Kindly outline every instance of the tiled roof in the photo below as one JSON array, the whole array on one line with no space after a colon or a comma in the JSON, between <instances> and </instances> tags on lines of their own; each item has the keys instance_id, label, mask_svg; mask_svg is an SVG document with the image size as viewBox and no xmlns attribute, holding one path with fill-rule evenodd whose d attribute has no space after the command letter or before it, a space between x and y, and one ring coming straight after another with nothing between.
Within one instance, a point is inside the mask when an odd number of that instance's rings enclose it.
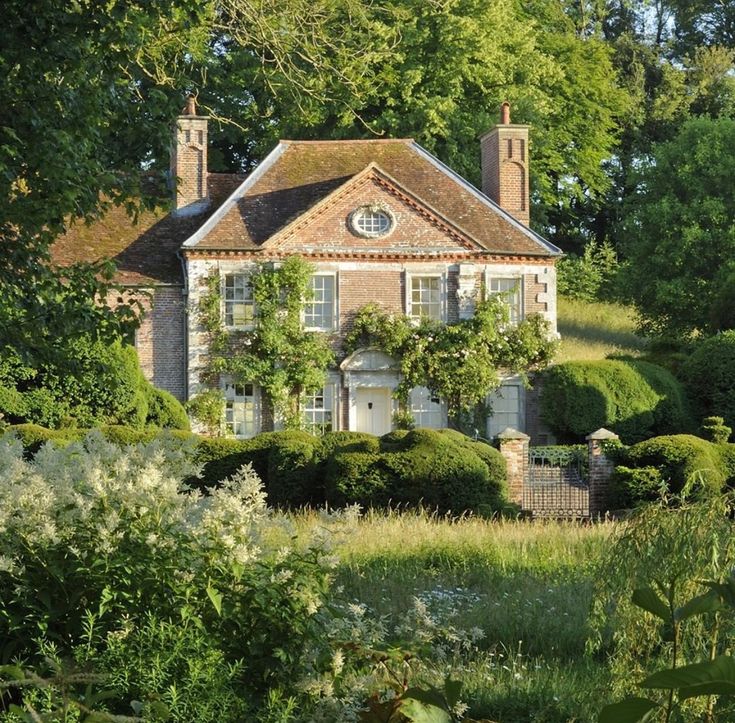
<instances>
[{"instance_id":1,"label":"tiled roof","mask_svg":"<svg viewBox=\"0 0 735 723\"><path fill-rule=\"evenodd\" d=\"M427 206L448 220L488 252L505 255L555 256L558 250L518 222L410 139L356 141L283 141L248 178L233 174L207 174L211 204L203 214L176 218L165 208L141 213L135 223L120 206L109 209L102 218L90 225L78 224L57 240L52 249L52 260L59 265L110 258L118 265L117 281L128 285L182 284L180 263L177 254L182 245L203 250L255 250L294 220L372 164L377 166Z\"/></svg>"},{"instance_id":2,"label":"tiled roof","mask_svg":"<svg viewBox=\"0 0 735 723\"><path fill-rule=\"evenodd\" d=\"M116 280L125 285L182 284L181 265L176 254L182 245L243 181L243 177L235 174L208 174L209 195L212 202L208 210L199 215L184 217L171 216L167 208L142 212L135 222L122 207L112 207L97 221L89 225L78 223L54 243L52 250L52 261L62 267L78 262L112 259L117 266Z\"/></svg>"},{"instance_id":3,"label":"tiled roof","mask_svg":"<svg viewBox=\"0 0 735 723\"><path fill-rule=\"evenodd\" d=\"M254 250L285 226L371 164L376 164L404 187L469 235L483 248L493 253L516 255L554 255L557 250L507 214L410 139L394 140L348 141L282 141L276 152L272 153L254 173L253 182L246 182L241 190L186 246L197 249Z\"/></svg>"}]
</instances>

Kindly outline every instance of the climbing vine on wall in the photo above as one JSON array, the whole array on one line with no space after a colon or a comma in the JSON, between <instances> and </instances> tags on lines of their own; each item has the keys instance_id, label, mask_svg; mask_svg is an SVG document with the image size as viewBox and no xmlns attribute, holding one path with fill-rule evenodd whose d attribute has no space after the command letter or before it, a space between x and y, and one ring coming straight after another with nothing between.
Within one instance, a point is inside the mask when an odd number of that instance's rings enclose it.
<instances>
[{"instance_id":1,"label":"climbing vine on wall","mask_svg":"<svg viewBox=\"0 0 735 723\"><path fill-rule=\"evenodd\" d=\"M366 345L376 347L400 361L402 379L395 394L403 406L407 405L411 388L423 386L447 403L450 419L455 426L464 427L463 421L501 384L501 374L519 374L523 376L530 370L544 368L553 357L557 343L550 339L548 322L538 315L534 315L514 326L509 323L507 306L499 296L478 303L474 317L447 325L426 321L417 326L409 317L387 313L375 304L368 304L357 313L353 328L344 341L347 354Z\"/></svg>"},{"instance_id":2,"label":"climbing vine on wall","mask_svg":"<svg viewBox=\"0 0 735 723\"><path fill-rule=\"evenodd\" d=\"M209 336L209 357L202 381L211 385L218 384L220 375L228 375L237 383L257 383L272 405L275 416L282 418L287 429L301 426L300 401L302 394L315 391L324 386L327 368L335 362L327 337L324 333L304 331L302 321L302 311L312 296L309 282L314 270L310 264L298 257L290 257L277 267L261 264L252 271L249 278L253 293L254 313L252 329L227 331L222 319L221 276L215 269L206 280L206 290L200 299L198 309L200 322Z\"/></svg>"}]
</instances>

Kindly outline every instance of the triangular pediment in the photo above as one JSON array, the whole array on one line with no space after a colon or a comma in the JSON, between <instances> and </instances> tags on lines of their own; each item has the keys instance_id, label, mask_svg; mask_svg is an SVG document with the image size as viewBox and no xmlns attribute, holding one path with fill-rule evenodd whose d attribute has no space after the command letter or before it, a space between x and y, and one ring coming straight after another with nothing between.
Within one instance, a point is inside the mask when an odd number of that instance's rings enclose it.
<instances>
[{"instance_id":1,"label":"triangular pediment","mask_svg":"<svg viewBox=\"0 0 735 723\"><path fill-rule=\"evenodd\" d=\"M482 246L449 219L445 218L408 189L404 188L372 162L362 171L348 180L312 207L289 223L263 244L263 248L308 254L319 253L428 255L470 253L484 250ZM390 219L390 229L384 233L365 234L354 220L364 208L377 211Z\"/></svg>"}]
</instances>

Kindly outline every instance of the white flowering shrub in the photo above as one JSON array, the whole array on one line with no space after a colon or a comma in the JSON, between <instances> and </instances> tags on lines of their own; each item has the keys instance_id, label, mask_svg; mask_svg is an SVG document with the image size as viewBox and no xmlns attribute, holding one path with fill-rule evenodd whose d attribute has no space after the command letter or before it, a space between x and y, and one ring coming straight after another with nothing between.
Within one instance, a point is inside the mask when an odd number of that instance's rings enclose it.
<instances>
[{"instance_id":1,"label":"white flowering shrub","mask_svg":"<svg viewBox=\"0 0 735 723\"><path fill-rule=\"evenodd\" d=\"M324 550L312 548L305 552L269 544L275 522L266 508L263 490L255 473L246 466L209 495L187 488L181 481L192 475L191 454L179 441L160 439L152 443L122 448L96 434L61 449L46 445L30 460L24 458L21 443L8 435L0 439L0 634L3 662L16 657L32 663L39 638L64 654L95 662L132 660L129 668L116 677L131 686L146 670L145 659L160 660L155 641L170 640L178 624L187 631L181 655L201 645L195 633L200 630L208 656L229 670L242 700L256 700L269 688L289 681L301 667L305 648L320 635L323 607L330 581ZM172 661L158 679L158 687L181 684L170 676L181 675L183 660ZM178 706L187 712L181 720L210 720L201 712L194 714L189 704ZM121 702L130 691L120 689ZM126 640L136 647L125 652Z\"/></svg>"}]
</instances>

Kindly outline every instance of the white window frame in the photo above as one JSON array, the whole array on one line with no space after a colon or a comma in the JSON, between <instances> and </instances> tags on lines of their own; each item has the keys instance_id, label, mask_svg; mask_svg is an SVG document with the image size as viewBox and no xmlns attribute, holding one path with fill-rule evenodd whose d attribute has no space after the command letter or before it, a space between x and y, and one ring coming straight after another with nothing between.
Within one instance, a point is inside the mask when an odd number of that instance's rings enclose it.
<instances>
[{"instance_id":1,"label":"white window frame","mask_svg":"<svg viewBox=\"0 0 735 723\"><path fill-rule=\"evenodd\" d=\"M367 206L360 206L351 213L348 219L349 226L356 235L368 238L382 238L389 235L393 230L395 226L395 218L390 209L381 205L371 205ZM373 218L376 216L381 216L386 220L386 224L382 224L378 226L373 226L372 220L368 228L362 225L366 218Z\"/></svg>"},{"instance_id":2,"label":"white window frame","mask_svg":"<svg viewBox=\"0 0 735 723\"><path fill-rule=\"evenodd\" d=\"M332 301L331 315L328 324L321 326L308 324L308 307L325 302L313 300L306 303L303 310L304 328L307 331L312 331L333 332L338 330L338 320L339 316L338 301L338 291L339 287L338 282L338 275L334 272L317 272L311 275L310 285L313 279L322 278L332 278L332 292L333 296Z\"/></svg>"},{"instance_id":3,"label":"white window frame","mask_svg":"<svg viewBox=\"0 0 735 723\"><path fill-rule=\"evenodd\" d=\"M509 274L505 275L497 274L489 274L487 281L487 290L489 296L499 296L503 297L509 312L509 322L512 326L516 326L525 318L524 307L524 280L522 275L518 274ZM509 295L509 289L501 290L492 290L493 282L507 282L514 281L518 299L516 304L511 304L511 299ZM514 308L518 309L514 316Z\"/></svg>"},{"instance_id":4,"label":"white window frame","mask_svg":"<svg viewBox=\"0 0 735 723\"><path fill-rule=\"evenodd\" d=\"M423 320L428 319L442 323L446 322L446 274L443 272L434 272L428 271L424 273L417 271L406 275L406 314L417 324ZM439 318L418 315L414 314L413 287L414 280L421 280L424 279L438 279L439 283ZM423 303L419 300L418 304Z\"/></svg>"},{"instance_id":5,"label":"white window frame","mask_svg":"<svg viewBox=\"0 0 735 723\"><path fill-rule=\"evenodd\" d=\"M446 427L446 406L442 401L430 393L427 387L415 387L411 390L409 398L410 412L413 418L416 427L422 427L434 429L441 429ZM426 421L436 419L436 424L431 423L427 424Z\"/></svg>"},{"instance_id":6,"label":"white window frame","mask_svg":"<svg viewBox=\"0 0 735 723\"><path fill-rule=\"evenodd\" d=\"M503 410L499 411L494 408L488 416L486 425L488 438L491 439L504 430L508 426L514 427L519 431L524 431L525 425L525 387L519 377L512 377L503 380L500 387L488 396L487 400L490 405L496 400L497 396L502 396L504 388L512 387L517 388L517 397L518 401L517 416L517 421L511 422L509 417L513 412ZM502 415L509 415L504 417L502 422L493 425L492 420L498 413Z\"/></svg>"},{"instance_id":7,"label":"white window frame","mask_svg":"<svg viewBox=\"0 0 735 723\"><path fill-rule=\"evenodd\" d=\"M252 285L250 281L251 274L247 272L230 272L223 274L222 280L222 316L225 328L232 330L248 330L254 328L255 312L255 304ZM250 320L243 324L228 323L228 316L232 316L234 322L234 314L228 314L228 305L234 305L239 304L246 307L251 307L252 313ZM228 278L241 279L244 281L243 288L249 290L250 294L250 298L241 300L233 298L228 300ZM233 292L237 289L233 286Z\"/></svg>"},{"instance_id":8,"label":"white window frame","mask_svg":"<svg viewBox=\"0 0 735 723\"><path fill-rule=\"evenodd\" d=\"M306 393L302 395L302 405L301 414L306 430L315 435L320 436L327 432L337 430L337 409L338 385L334 382L327 381L323 388L312 393ZM318 399L322 399L319 407Z\"/></svg>"},{"instance_id":9,"label":"white window frame","mask_svg":"<svg viewBox=\"0 0 735 723\"><path fill-rule=\"evenodd\" d=\"M253 437L261 431L261 418L260 391L257 385L237 383L231 380L226 380L221 384L225 398L225 407L223 424L226 436L241 439L245 439ZM240 430L236 427L239 423L248 426ZM242 394L238 391L242 387Z\"/></svg>"}]
</instances>

